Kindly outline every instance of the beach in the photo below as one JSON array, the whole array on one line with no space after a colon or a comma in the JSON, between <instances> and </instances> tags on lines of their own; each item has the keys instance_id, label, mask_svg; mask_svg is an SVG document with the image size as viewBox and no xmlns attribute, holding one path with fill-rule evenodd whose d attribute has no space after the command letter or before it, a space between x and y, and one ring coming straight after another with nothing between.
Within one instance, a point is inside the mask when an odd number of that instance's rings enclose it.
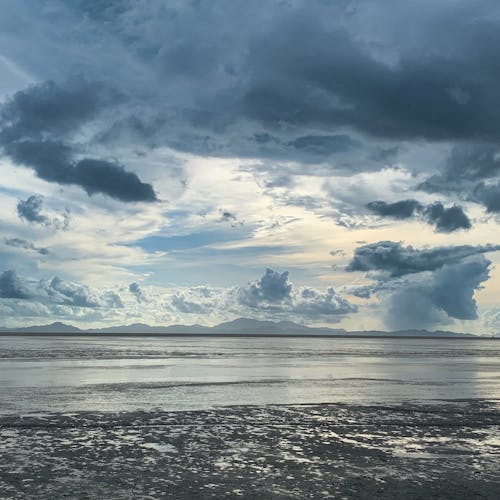
<instances>
[{"instance_id":1,"label":"beach","mask_svg":"<svg viewBox=\"0 0 500 500\"><path fill-rule=\"evenodd\" d=\"M0 498L235 498L429 498L498 499L500 492L500 404L499 398L500 344L493 341L356 339L167 339L1 338L0 363Z\"/></svg>"},{"instance_id":2,"label":"beach","mask_svg":"<svg viewBox=\"0 0 500 500\"><path fill-rule=\"evenodd\" d=\"M0 457L0 497L5 498L185 498L431 498L496 499L500 491L500 405L477 401L458 401L444 405L392 405L388 406L314 405L230 407L190 412L152 412L45 414L2 417L0 423L2 450Z\"/></svg>"}]
</instances>

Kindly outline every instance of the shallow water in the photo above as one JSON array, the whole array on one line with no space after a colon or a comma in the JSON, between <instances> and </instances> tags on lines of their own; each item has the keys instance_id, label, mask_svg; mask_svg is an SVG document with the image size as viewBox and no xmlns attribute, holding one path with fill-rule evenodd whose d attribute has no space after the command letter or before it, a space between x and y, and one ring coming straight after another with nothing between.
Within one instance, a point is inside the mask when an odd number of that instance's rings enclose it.
<instances>
[{"instance_id":1,"label":"shallow water","mask_svg":"<svg viewBox=\"0 0 500 500\"><path fill-rule=\"evenodd\" d=\"M215 338L183 337L155 338L78 337L48 337L0 337L0 413L64 412L79 411L127 411L161 409L165 411L203 409L227 405L299 404L306 403L350 403L357 404L419 402L456 399L500 399L500 342L492 340L293 338Z\"/></svg>"}]
</instances>

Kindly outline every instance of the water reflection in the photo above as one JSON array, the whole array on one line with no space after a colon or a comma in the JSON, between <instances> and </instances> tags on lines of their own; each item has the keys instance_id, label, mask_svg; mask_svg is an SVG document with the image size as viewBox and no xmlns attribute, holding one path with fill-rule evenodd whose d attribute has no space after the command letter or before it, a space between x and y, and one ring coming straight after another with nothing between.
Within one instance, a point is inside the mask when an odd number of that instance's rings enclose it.
<instances>
[{"instance_id":1,"label":"water reflection","mask_svg":"<svg viewBox=\"0 0 500 500\"><path fill-rule=\"evenodd\" d=\"M118 338L0 337L0 412L32 411L121 410L161 408L166 410L207 408L216 405L241 404L347 402L398 402L411 400L487 398L500 398L500 343L492 340L380 339L254 338Z\"/></svg>"}]
</instances>

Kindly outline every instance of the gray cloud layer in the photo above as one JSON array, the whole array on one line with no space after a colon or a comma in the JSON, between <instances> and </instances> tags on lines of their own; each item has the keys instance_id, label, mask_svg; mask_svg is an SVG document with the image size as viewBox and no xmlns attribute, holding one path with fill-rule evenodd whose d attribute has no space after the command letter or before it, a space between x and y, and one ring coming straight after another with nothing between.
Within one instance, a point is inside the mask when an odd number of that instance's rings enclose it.
<instances>
[{"instance_id":1,"label":"gray cloud layer","mask_svg":"<svg viewBox=\"0 0 500 500\"><path fill-rule=\"evenodd\" d=\"M53 7L59 15L49 17L39 4L32 3L28 12L19 7L20 14L47 26L47 33L80 29L81 36L70 39L73 61L60 50L52 56L61 63L48 73L56 77L77 65L90 81L106 81L107 85L94 83L63 90L50 83L29 95L18 96L7 109L7 116L21 117L22 129L39 130L41 124L32 119L33 110L42 117L56 100L61 103L47 125L52 130L73 129L109 105L117 105L126 95L128 112L118 112L101 138L136 137L150 144L160 143L199 154L324 158L357 145L352 131L391 140L409 139L497 141L500 119L494 110L500 102L499 82L497 4L491 0L476 6L464 1L453 5L422 1L420 7L389 0L377 11L377 2L327 2L320 0L288 2L249 2L229 0L197 3L170 3L153 0L144 5L133 2L79 2ZM401 28L401 19L412 19L411 36ZM38 67L36 62L26 57L28 64Z\"/></svg>"},{"instance_id":2,"label":"gray cloud layer","mask_svg":"<svg viewBox=\"0 0 500 500\"><path fill-rule=\"evenodd\" d=\"M63 85L50 82L34 86L18 93L0 109L3 126L0 131L0 141L4 154L8 155L14 162L32 168L41 179L64 185L79 185L89 194L101 193L124 202L145 201L156 201L156 195L151 185L142 182L136 174L126 171L122 165L113 161L89 158L76 159L78 148L72 141L73 136L79 132L82 126L94 119L104 108L116 102L117 96L106 87L100 84L88 83L84 80L72 80Z\"/></svg>"}]
</instances>

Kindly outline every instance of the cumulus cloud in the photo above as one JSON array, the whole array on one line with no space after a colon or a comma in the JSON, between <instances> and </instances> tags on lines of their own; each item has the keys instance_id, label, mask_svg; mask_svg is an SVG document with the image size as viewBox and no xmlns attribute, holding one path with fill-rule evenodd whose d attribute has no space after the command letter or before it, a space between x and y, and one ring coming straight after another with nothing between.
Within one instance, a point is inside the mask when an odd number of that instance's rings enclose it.
<instances>
[{"instance_id":1,"label":"cumulus cloud","mask_svg":"<svg viewBox=\"0 0 500 500\"><path fill-rule=\"evenodd\" d=\"M402 286L394 293L390 295L385 305L387 309L385 315L388 326L393 329L412 328L424 328L430 326L449 323L450 318L462 320L472 320L477 319L477 305L473 294L489 276L488 269L491 262L483 256L476 256L455 264L447 265L413 283Z\"/></svg>"},{"instance_id":2,"label":"cumulus cloud","mask_svg":"<svg viewBox=\"0 0 500 500\"><path fill-rule=\"evenodd\" d=\"M357 312L357 306L351 304L348 300L336 293L334 289L330 287L324 292L316 290L312 288L305 288L300 291L294 301L292 308L293 313L311 318L324 316L339 315Z\"/></svg>"},{"instance_id":3,"label":"cumulus cloud","mask_svg":"<svg viewBox=\"0 0 500 500\"><path fill-rule=\"evenodd\" d=\"M386 241L356 248L354 257L346 269L350 271L363 271L376 280L373 284L352 288L351 293L362 298L368 298L375 293L380 297L387 325L392 329L409 328L422 328L449 323L452 319L472 320L477 318L477 307L474 294L489 277L489 267L491 262L482 254L493 251L500 250L500 246L489 245L481 246L472 246L438 247L430 249L416 249L410 246L404 247L401 243Z\"/></svg>"},{"instance_id":4,"label":"cumulus cloud","mask_svg":"<svg viewBox=\"0 0 500 500\"><path fill-rule=\"evenodd\" d=\"M305 287L296 289L289 280L289 275L287 271L281 273L268 268L263 276L258 281L251 283L245 287L240 287L237 292L238 304L263 311L300 316L307 319L326 317L333 317L357 312L357 307L340 295L331 287L324 291L319 290L309 287Z\"/></svg>"},{"instance_id":5,"label":"cumulus cloud","mask_svg":"<svg viewBox=\"0 0 500 500\"><path fill-rule=\"evenodd\" d=\"M179 312L187 314L200 314L208 312L206 307L199 303L191 301L184 295L181 293L177 293L172 296L171 302L174 308L178 310Z\"/></svg>"},{"instance_id":6,"label":"cumulus cloud","mask_svg":"<svg viewBox=\"0 0 500 500\"><path fill-rule=\"evenodd\" d=\"M183 314L196 315L208 315L219 312L226 307L230 306L231 300L231 295L230 290L225 290L215 289L205 286L197 286L186 289L175 291L169 298L169 306L175 311Z\"/></svg>"},{"instance_id":7,"label":"cumulus cloud","mask_svg":"<svg viewBox=\"0 0 500 500\"><path fill-rule=\"evenodd\" d=\"M58 277L37 281L20 277L14 270L6 270L0 276L0 298L9 299L17 299L28 300L42 304L70 306L81 308L123 308L124 306L120 296L112 290L96 290L84 285L64 280Z\"/></svg>"},{"instance_id":8,"label":"cumulus cloud","mask_svg":"<svg viewBox=\"0 0 500 500\"><path fill-rule=\"evenodd\" d=\"M268 303L272 304L290 300L293 285L288 282L289 272L280 273L268 268L263 276L257 281L248 285L248 287L240 289L239 301L243 304L251 306L257 306L261 303Z\"/></svg>"},{"instance_id":9,"label":"cumulus cloud","mask_svg":"<svg viewBox=\"0 0 500 500\"><path fill-rule=\"evenodd\" d=\"M471 229L471 224L470 219L464 211L462 207L455 205L446 208L441 202L435 202L426 206L417 201L410 199L391 203L387 203L383 201L377 201L371 202L366 205L369 210L381 216L402 220L409 219L413 217L417 217L435 226L437 232L449 233L461 229Z\"/></svg>"}]
</instances>

